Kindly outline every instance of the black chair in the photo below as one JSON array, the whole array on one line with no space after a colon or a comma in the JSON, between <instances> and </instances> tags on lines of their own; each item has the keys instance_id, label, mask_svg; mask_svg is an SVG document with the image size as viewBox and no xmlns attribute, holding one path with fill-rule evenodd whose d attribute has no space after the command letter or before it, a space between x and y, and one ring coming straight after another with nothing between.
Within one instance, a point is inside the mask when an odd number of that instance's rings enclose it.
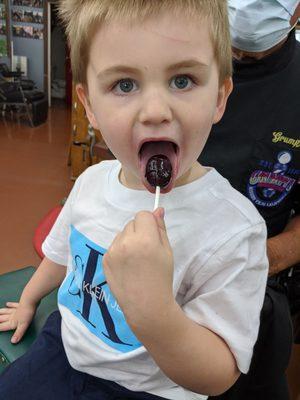
<instances>
[{"instance_id":1,"label":"black chair","mask_svg":"<svg viewBox=\"0 0 300 400\"><path fill-rule=\"evenodd\" d=\"M11 114L16 113L18 118L24 115L26 115L32 127L36 126L35 125L35 118L32 117L32 109L34 104L39 102L42 100L47 103L44 93L37 90L24 90L19 82L4 82L0 82L0 107L2 110L2 115L3 117L8 110Z\"/></svg>"},{"instance_id":2,"label":"black chair","mask_svg":"<svg viewBox=\"0 0 300 400\"><path fill-rule=\"evenodd\" d=\"M22 77L23 73L24 72L18 71L10 71L6 63L0 63L0 73L6 78L15 78L20 79Z\"/></svg>"},{"instance_id":3,"label":"black chair","mask_svg":"<svg viewBox=\"0 0 300 400\"><path fill-rule=\"evenodd\" d=\"M9 81L13 80L15 82L20 82L21 85L23 90L31 90L36 89L36 85L34 81L23 76L24 73L20 71L10 71L6 63L0 63L0 81L4 80Z\"/></svg>"},{"instance_id":4,"label":"black chair","mask_svg":"<svg viewBox=\"0 0 300 400\"><path fill-rule=\"evenodd\" d=\"M27 79L23 79L23 78L20 80L14 80L14 82L18 82L21 86L23 90L32 90L37 88L34 82L34 81ZM10 81L9 82L11 81L9 80L3 76L3 75L0 71L0 84Z\"/></svg>"}]
</instances>

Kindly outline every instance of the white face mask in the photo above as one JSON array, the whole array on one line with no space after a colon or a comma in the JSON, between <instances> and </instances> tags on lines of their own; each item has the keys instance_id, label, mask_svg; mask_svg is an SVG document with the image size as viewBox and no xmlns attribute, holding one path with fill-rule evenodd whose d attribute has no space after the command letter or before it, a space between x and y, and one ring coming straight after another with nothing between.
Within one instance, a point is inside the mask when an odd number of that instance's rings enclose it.
<instances>
[{"instance_id":1,"label":"white face mask","mask_svg":"<svg viewBox=\"0 0 300 400\"><path fill-rule=\"evenodd\" d=\"M229 19L231 32L232 46L243 51L254 52L260 52L265 51L275 46L288 36L293 27L290 26L290 20L299 4L299 0L228 0L229 12Z\"/></svg>"}]
</instances>

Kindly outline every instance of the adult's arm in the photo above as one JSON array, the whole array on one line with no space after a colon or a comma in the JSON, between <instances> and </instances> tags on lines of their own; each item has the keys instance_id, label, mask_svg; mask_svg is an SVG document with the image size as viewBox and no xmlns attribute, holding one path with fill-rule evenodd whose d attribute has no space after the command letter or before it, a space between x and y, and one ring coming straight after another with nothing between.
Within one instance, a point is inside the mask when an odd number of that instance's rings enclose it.
<instances>
[{"instance_id":1,"label":"adult's arm","mask_svg":"<svg viewBox=\"0 0 300 400\"><path fill-rule=\"evenodd\" d=\"M300 262L300 215L295 215L290 221L283 232L267 240L267 252L269 260L269 275L273 275L290 267Z\"/></svg>"}]
</instances>

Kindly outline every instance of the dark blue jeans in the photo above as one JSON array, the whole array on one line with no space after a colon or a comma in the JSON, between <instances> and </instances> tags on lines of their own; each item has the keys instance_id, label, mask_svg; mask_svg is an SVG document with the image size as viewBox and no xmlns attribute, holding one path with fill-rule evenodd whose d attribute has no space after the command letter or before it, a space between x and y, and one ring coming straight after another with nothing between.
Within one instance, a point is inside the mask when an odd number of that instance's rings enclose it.
<instances>
[{"instance_id":1,"label":"dark blue jeans","mask_svg":"<svg viewBox=\"0 0 300 400\"><path fill-rule=\"evenodd\" d=\"M68 362L63 346L61 338L61 318L60 313L56 310L48 319L43 329L36 340L26 354L7 367L0 377L0 399L7 400L118 400L132 400L136 399L151 400L158 400L163 398L148 393L140 392L133 392L116 384L112 381L108 381L74 370Z\"/></svg>"}]
</instances>

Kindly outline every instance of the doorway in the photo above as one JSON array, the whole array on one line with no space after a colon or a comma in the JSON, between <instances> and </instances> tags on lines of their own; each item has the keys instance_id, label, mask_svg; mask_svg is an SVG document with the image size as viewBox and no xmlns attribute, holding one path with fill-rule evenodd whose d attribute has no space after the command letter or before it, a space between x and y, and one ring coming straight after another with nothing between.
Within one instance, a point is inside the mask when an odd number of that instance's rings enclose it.
<instances>
[{"instance_id":1,"label":"doorway","mask_svg":"<svg viewBox=\"0 0 300 400\"><path fill-rule=\"evenodd\" d=\"M63 29L59 21L56 8L57 6L57 1L47 1L47 62L46 66L47 72L47 87L49 108L55 102L65 103L69 106L71 104L70 97L72 96L71 92L72 84L72 76L70 68L69 55L69 51L67 43L67 39Z\"/></svg>"}]
</instances>

